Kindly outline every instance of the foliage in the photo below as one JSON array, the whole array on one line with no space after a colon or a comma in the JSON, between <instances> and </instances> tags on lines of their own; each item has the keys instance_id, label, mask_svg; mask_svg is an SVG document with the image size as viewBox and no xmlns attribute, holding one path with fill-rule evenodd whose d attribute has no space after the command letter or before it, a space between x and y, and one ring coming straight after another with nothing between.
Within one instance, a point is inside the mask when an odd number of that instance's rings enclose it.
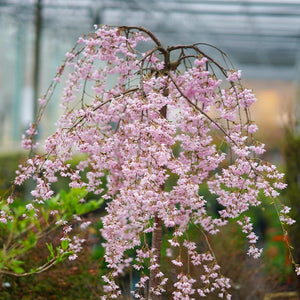
<instances>
[{"instance_id":1,"label":"foliage","mask_svg":"<svg viewBox=\"0 0 300 300\"><path fill-rule=\"evenodd\" d=\"M64 261L67 257L71 260L76 258L77 254L81 249L81 244L85 241L76 236L72 238L68 237L68 233L81 222L82 233L89 224L89 222L84 222L84 215L99 208L103 201L90 200L84 203L82 200L87 194L83 187L80 189L71 189L70 192L61 191L58 195L49 199L42 205L34 207L31 203L26 203L21 199L16 199L10 206L10 211L6 202L1 202L1 212L10 212L14 216L5 222L0 222L0 236L1 240L0 263L0 274L5 274L19 276L23 276L44 271L59 262ZM47 249L47 255L34 262L28 260L30 257L30 253L34 251L37 246ZM45 239L51 232L57 234L56 239L51 240ZM63 234L59 231L63 227Z\"/></svg>"},{"instance_id":2,"label":"foliage","mask_svg":"<svg viewBox=\"0 0 300 300\"><path fill-rule=\"evenodd\" d=\"M251 220L247 213L250 207L262 205L258 195L264 194L275 207L286 235L285 226L294 223L288 215L289 208L281 204L277 198L280 190L284 188L283 176L274 166L257 158L264 152L264 145L252 139L257 127L250 117L249 108L256 99L251 90L244 88L240 82L241 72L234 70L227 56L219 50L224 66L203 52L206 44L180 45L165 48L154 34L142 27L112 27L104 26L97 29L95 33L81 37L75 47L67 55L66 61L58 70L57 74L47 92L40 100L40 111L35 122L27 131L27 136L23 141L23 146L31 151L31 157L18 171L14 184L21 185L31 177L37 184L31 193L33 198L24 212L33 223L35 215L42 215L45 206L54 193L52 186L59 176L70 178L70 187L99 195L107 200L106 214L102 219L101 235L105 240L105 260L110 271L102 277L104 294L103 299L120 297L122 293L118 280L126 271L134 269L139 278L132 292L135 298L145 299L149 296L154 300L166 291L166 282L174 281L169 292L174 299L192 299L196 295L203 297L213 294L221 298L230 299L230 280L223 273L210 241L232 219L245 235L249 245L247 254L255 258L261 255L262 250L257 247L258 236L254 232ZM61 79L67 65L70 69L61 102L63 113L57 124L57 131L44 142L45 155L34 155L34 139L38 123L55 87ZM48 244L52 259L75 258L70 252L81 247L74 245L76 236L71 239L66 236L71 228L61 213L55 223L63 225L58 252ZM0 220L6 228L18 222L11 205L14 199L14 187L3 205ZM174 272L172 277L161 266L162 242L163 232L169 236L167 243L174 253L168 258ZM208 208L212 199L218 204L218 213L211 215ZM80 152L82 160L74 167L68 161ZM55 215L56 208L50 200L48 204L50 215ZM190 228L197 228L199 234L195 236L189 234ZM22 264L10 262L9 267L21 268ZM72 202L73 196L59 203ZM201 273L193 273L191 269L199 269ZM79 208L72 211L77 214L82 212ZM209 192L201 193L200 187ZM74 203L70 203L69 209L73 208ZM146 52L139 51L146 48Z\"/></svg>"}]
</instances>

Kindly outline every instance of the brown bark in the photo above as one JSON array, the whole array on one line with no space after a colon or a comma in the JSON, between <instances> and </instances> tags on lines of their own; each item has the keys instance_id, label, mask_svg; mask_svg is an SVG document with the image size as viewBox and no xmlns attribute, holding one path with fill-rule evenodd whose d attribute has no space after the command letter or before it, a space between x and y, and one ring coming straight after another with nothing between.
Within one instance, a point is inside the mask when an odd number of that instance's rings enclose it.
<instances>
[{"instance_id":1,"label":"brown bark","mask_svg":"<svg viewBox=\"0 0 300 300\"><path fill-rule=\"evenodd\" d=\"M161 255L162 233L162 219L158 217L157 213L154 218L154 223L156 223L156 225L155 229L152 234L152 249L155 249L153 254L156 256L156 261L160 266L161 262ZM150 300L159 300L162 298L159 296L155 295L151 292L151 288L155 288L159 285L160 281L160 279L156 276L158 272L157 268L153 270L150 270L149 289ZM167 116L167 107L165 104L165 106L161 108L160 112L163 117L166 118ZM168 89L166 88L163 93L165 97L166 96L168 95ZM164 185L161 186L162 192L164 189Z\"/></svg>"}]
</instances>

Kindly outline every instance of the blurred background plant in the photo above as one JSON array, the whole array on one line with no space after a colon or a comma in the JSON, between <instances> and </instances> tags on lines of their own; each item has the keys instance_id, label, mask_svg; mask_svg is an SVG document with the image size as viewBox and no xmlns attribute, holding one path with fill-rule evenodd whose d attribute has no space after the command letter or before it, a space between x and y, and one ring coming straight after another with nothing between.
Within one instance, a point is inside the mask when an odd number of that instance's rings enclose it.
<instances>
[{"instance_id":1,"label":"blurred background plant","mask_svg":"<svg viewBox=\"0 0 300 300\"><path fill-rule=\"evenodd\" d=\"M0 223L0 241L1 245L0 258L0 275L9 275L17 277L21 277L43 272L68 258L73 261L72 257L78 252L70 247L71 242L77 243L66 234L70 231L78 233L80 239L86 235L85 230L90 223L88 213L97 211L100 207L104 200L94 200L88 199L83 201L87 194L84 189L72 189L68 192L62 190L57 195L46 202L38 213L23 199L16 199L11 206L14 216L12 221ZM1 205L1 210L6 212L8 208L6 203L2 200ZM69 228L61 230L67 222ZM72 218L75 214L77 218ZM78 222L80 217L81 224ZM27 216L24 217L25 211Z\"/></svg>"},{"instance_id":2,"label":"blurred background plant","mask_svg":"<svg viewBox=\"0 0 300 300\"><path fill-rule=\"evenodd\" d=\"M284 155L286 167L286 181L288 186L285 192L286 202L292 207L291 216L293 219L298 220L296 224L290 228L289 233L289 237L294 248L295 260L300 260L300 139L299 130L297 130L297 124L291 122L290 127L286 129L286 142L284 150ZM298 294L300 294L300 280L297 276L293 276L294 281Z\"/></svg>"}]
</instances>

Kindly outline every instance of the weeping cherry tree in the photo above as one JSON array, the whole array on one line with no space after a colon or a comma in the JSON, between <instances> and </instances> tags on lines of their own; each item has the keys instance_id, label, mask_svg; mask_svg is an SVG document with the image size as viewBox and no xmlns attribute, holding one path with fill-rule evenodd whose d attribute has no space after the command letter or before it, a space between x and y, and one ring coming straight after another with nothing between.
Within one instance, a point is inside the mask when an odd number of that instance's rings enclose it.
<instances>
[{"instance_id":1,"label":"weeping cherry tree","mask_svg":"<svg viewBox=\"0 0 300 300\"><path fill-rule=\"evenodd\" d=\"M40 98L40 109L35 123L31 125L23 142L24 147L31 150L32 155L18 171L14 184L19 185L31 177L36 181L29 210L34 210L37 216L45 202L53 196L52 184L60 176L70 178L70 188L81 188L106 200L106 215L102 218L103 226L100 232L105 240L105 260L110 271L103 277L104 291L103 299L118 299L123 295L117 279L131 266L139 276L139 280L132 288L132 296L141 299L158 299L166 292L165 287L167 281L173 280L173 290L168 292L175 299L193 299L215 293L219 298L230 299L230 279L225 277L209 242L209 236L218 234L220 228L229 222L235 222L240 227L249 243L247 255L258 258L263 250L257 247L258 239L247 211L252 207L262 205L258 194L262 193L274 204L285 233L285 226L294 222L288 215L289 209L278 201L279 190L284 189L283 176L274 166L257 158L265 151L264 145L254 140L253 135L258 128L250 118L249 108L256 100L251 90L244 88L240 82L241 72L234 69L225 53L215 48L221 58L221 63L205 53L208 45L201 43L165 47L153 33L142 27L117 27L101 26L93 33L80 38L58 71L46 94ZM57 130L44 142L44 154L33 154L35 136L38 124L55 88L61 81L65 81L61 102L62 114L57 123ZM174 256L169 257L176 274L175 280L164 273L161 267L162 239L168 235L168 242ZM72 229L65 220L60 225L69 243L59 251L68 253L69 259L74 259L81 240L71 237ZM217 217L209 213L207 200L199 191L200 184L206 186L210 193L215 196L220 207ZM199 231L199 240L190 239L187 232L192 223ZM10 223L14 216L7 210L1 213L2 223ZM191 266L202 268L202 275L194 279L189 271ZM71 168L69 161L77 154L81 154L81 160L76 167ZM167 190L166 185L171 175L176 182ZM13 188L11 194L6 200L9 205L14 201ZM198 247L200 241L207 245L204 251ZM188 256L188 260L180 255L183 248ZM103 190L103 178L109 183ZM62 80L66 71L68 75L66 80Z\"/></svg>"}]
</instances>

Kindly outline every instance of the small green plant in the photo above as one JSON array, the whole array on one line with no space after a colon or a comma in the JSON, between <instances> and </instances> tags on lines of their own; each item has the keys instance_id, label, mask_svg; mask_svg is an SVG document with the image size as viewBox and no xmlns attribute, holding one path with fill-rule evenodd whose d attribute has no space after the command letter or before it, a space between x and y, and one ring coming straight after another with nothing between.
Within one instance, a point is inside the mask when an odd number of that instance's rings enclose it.
<instances>
[{"instance_id":1,"label":"small green plant","mask_svg":"<svg viewBox=\"0 0 300 300\"><path fill-rule=\"evenodd\" d=\"M83 232L90 223L87 219L87 214L98 209L104 200L85 200L88 193L84 188L74 188L67 192L63 190L57 195L51 198L37 210L33 207L31 203L28 204L20 199L16 199L9 207L5 201L0 201L0 209L2 214L13 215L13 218L7 218L6 223L2 215L0 219L0 241L1 245L0 256L0 274L20 276L24 276L36 273L40 273L48 269L52 266L68 258L71 260L77 257L76 253L81 250L84 239L71 236L74 230ZM48 257L42 258L45 262L41 263L41 259L34 261L30 255L34 248L41 245L48 248ZM50 236L57 230L56 238L51 240L46 239ZM26 262L30 259L30 263Z\"/></svg>"}]
</instances>

